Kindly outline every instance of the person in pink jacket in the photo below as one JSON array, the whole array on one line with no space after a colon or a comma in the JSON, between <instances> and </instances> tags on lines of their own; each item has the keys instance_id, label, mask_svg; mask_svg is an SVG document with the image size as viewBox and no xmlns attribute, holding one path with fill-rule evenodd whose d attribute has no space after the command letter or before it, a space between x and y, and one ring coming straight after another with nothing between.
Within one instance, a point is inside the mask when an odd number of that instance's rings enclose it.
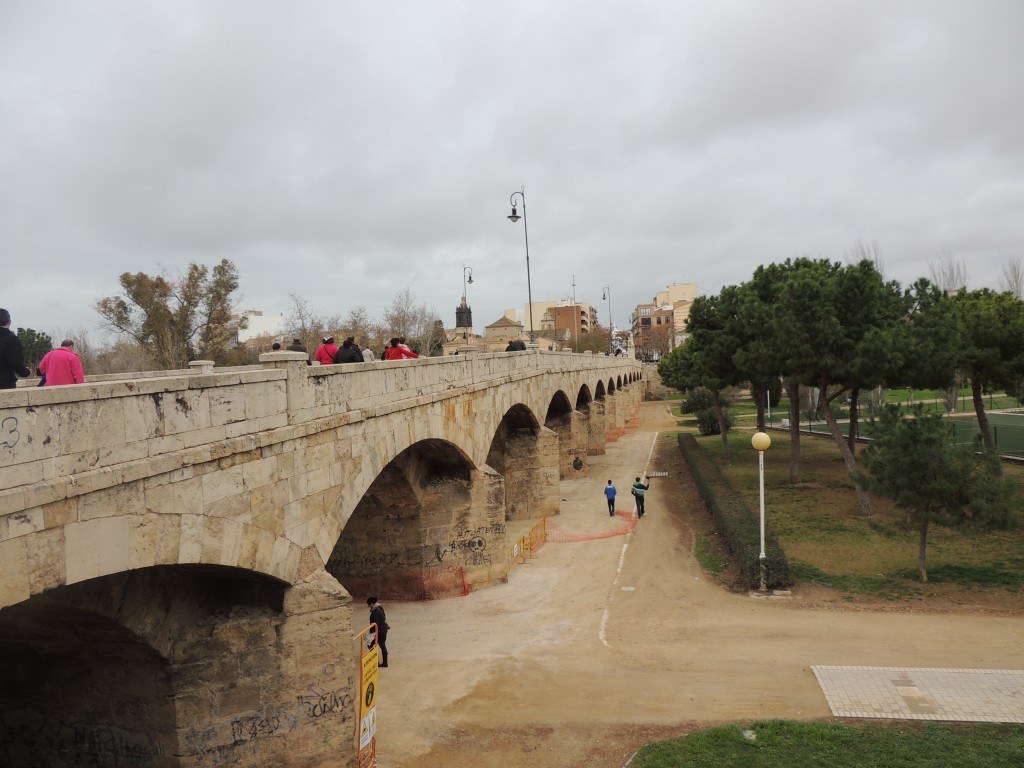
<instances>
[{"instance_id":1,"label":"person in pink jacket","mask_svg":"<svg viewBox=\"0 0 1024 768\"><path fill-rule=\"evenodd\" d=\"M84 379L83 367L79 358L73 350L74 344L72 340L64 340L59 348L52 350L45 355L39 364L39 370L45 378L45 386L61 385L83 383Z\"/></svg>"}]
</instances>

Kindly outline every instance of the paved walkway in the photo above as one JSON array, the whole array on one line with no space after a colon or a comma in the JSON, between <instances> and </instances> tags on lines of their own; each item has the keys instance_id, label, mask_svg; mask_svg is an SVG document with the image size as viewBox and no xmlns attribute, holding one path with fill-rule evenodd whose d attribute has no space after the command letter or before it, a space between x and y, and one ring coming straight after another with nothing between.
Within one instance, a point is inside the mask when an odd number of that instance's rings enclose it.
<instances>
[{"instance_id":1,"label":"paved walkway","mask_svg":"<svg viewBox=\"0 0 1024 768\"><path fill-rule=\"evenodd\" d=\"M846 666L812 666L834 717L919 720L1024 723L1024 671L967 669Z\"/></svg>"}]
</instances>

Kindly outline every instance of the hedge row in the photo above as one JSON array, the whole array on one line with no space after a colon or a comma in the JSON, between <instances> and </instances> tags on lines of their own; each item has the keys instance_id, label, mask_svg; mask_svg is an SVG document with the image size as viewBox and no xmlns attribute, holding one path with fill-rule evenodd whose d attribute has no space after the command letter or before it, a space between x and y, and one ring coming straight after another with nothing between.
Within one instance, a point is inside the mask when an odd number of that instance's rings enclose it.
<instances>
[{"instance_id":1,"label":"hedge row","mask_svg":"<svg viewBox=\"0 0 1024 768\"><path fill-rule=\"evenodd\" d=\"M740 587L748 589L757 589L760 585L760 536L759 517L721 473L718 467L705 453L692 434L680 434L678 440L680 450L689 466L703 500L714 521L716 529L738 564L740 572ZM766 529L765 551L766 555L766 586L770 589L783 589L792 585L788 561L783 551L770 532Z\"/></svg>"}]
</instances>

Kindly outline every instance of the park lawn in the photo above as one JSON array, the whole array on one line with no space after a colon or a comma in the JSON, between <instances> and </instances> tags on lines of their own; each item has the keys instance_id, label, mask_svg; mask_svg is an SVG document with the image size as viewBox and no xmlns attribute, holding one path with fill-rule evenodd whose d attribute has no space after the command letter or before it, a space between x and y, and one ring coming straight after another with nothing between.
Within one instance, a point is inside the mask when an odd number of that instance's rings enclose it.
<instances>
[{"instance_id":1,"label":"park lawn","mask_svg":"<svg viewBox=\"0 0 1024 768\"><path fill-rule=\"evenodd\" d=\"M1024 725L967 724L805 723L767 719L747 724L727 725L693 733L679 738L651 743L640 749L630 763L630 768L725 768L735 766L750 768L784 768L830 766L850 768L944 768L954 765L958 768L1008 768L1020 766L1024 747Z\"/></svg>"},{"instance_id":2,"label":"park lawn","mask_svg":"<svg viewBox=\"0 0 1024 768\"><path fill-rule=\"evenodd\" d=\"M1024 525L1009 531L965 532L934 526L929 529L928 584L920 583L917 569L918 533L901 528L899 510L887 499L872 496L874 515L868 518L861 516L851 479L832 439L805 437L801 440L801 483L789 484L789 434L772 430L772 447L765 453L765 492L767 529L775 535L789 559L797 587L815 585L836 592L835 598L849 602L872 601L904 601L913 605L938 609L974 606L1014 613L1024 612ZM746 498L751 509L758 510L757 456L750 444L751 431L730 431L730 460L723 459L720 436L697 437L700 444L717 460L723 473ZM1004 471L1024 487L1024 467L1004 464Z\"/></svg>"}]
</instances>

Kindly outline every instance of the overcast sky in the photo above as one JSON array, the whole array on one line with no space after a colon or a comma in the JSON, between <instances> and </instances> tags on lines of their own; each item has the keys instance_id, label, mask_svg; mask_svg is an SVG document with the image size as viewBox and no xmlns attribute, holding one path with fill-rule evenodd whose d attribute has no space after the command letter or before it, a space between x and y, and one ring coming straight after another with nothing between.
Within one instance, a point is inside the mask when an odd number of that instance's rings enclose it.
<instances>
[{"instance_id":1,"label":"overcast sky","mask_svg":"<svg viewBox=\"0 0 1024 768\"><path fill-rule=\"evenodd\" d=\"M602 288L610 285L613 320L624 327L632 309L672 282L695 282L704 294L748 279L757 265L803 255L841 260L859 243L878 245L888 277L909 283L947 255L966 261L973 287L998 287L1002 264L1024 254L1024 3L1018 0L644 2L432 0L425 2L139 0L0 0L0 305L11 310L15 326L100 333L95 300L118 293L121 272L176 273L190 263L233 259L241 274L240 305L287 315L294 292L326 316L364 305L375 318L406 287L453 327L466 264L475 273L468 294L477 330L527 300L524 224L508 222L510 194L525 185L533 297L539 301L573 296L598 307L600 323L608 323Z\"/></svg>"}]
</instances>

